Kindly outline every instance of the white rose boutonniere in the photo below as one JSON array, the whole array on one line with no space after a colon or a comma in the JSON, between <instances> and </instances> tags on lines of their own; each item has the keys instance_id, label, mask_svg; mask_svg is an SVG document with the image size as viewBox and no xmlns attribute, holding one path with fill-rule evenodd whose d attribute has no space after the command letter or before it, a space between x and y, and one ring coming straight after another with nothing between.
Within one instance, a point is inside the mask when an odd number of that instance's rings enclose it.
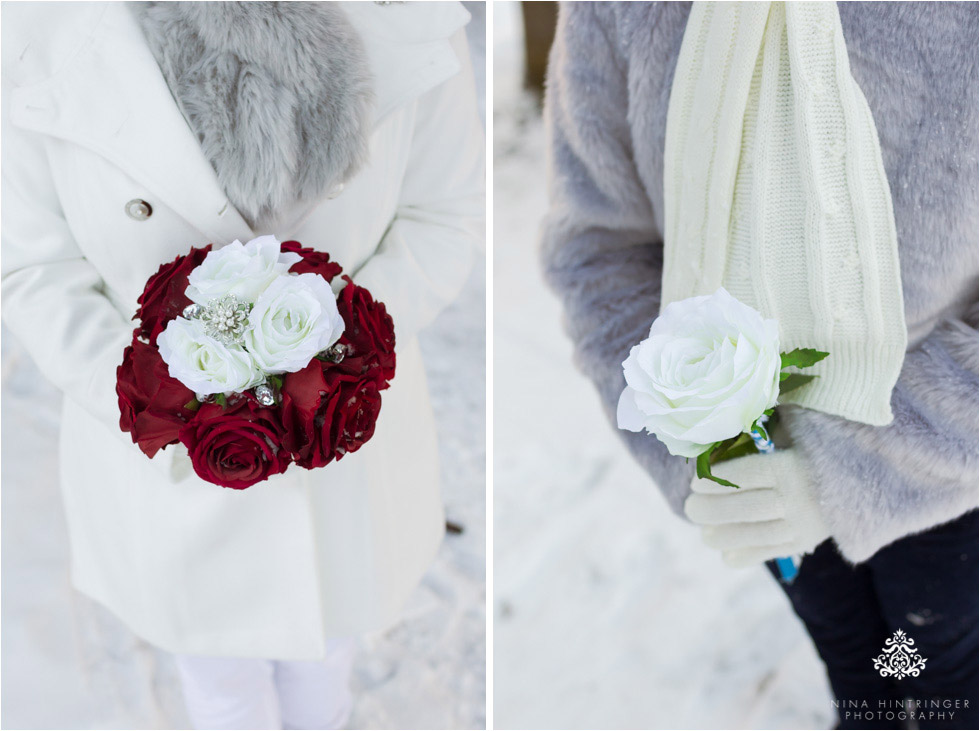
<instances>
[{"instance_id":1,"label":"white rose boutonniere","mask_svg":"<svg viewBox=\"0 0 980 731\"><path fill-rule=\"evenodd\" d=\"M753 439L769 442L764 423L777 404L779 395L811 381L816 376L787 372L784 368L811 366L829 355L810 348L780 354L778 322L764 319L760 313L720 289L711 295L693 297L669 304L651 326L649 336L632 348L622 366L627 384L618 403L617 418L619 428L636 432L646 430L665 444L670 454L697 459L697 475L732 487L738 486L711 475L710 464L754 450Z\"/></svg>"}]
</instances>

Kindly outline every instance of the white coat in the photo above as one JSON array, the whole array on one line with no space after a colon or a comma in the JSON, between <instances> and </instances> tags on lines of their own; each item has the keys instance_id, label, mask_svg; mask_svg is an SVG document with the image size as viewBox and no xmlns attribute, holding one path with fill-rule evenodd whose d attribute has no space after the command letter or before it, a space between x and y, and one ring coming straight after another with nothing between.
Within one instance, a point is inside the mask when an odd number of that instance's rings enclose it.
<instances>
[{"instance_id":1,"label":"white coat","mask_svg":"<svg viewBox=\"0 0 980 731\"><path fill-rule=\"evenodd\" d=\"M416 333L460 291L482 239L484 208L484 145L463 31L468 15L458 3L342 4L363 41L375 83L375 115L369 139L370 159L336 198L322 201L279 231L252 231L229 201L174 100L131 12L123 3L7 3L3 10L2 311L5 322L64 395L60 453L63 494L70 536L72 584L113 611L137 634L168 651L193 654L299 659L321 658L326 638L380 628L392 622L431 561L444 534L435 430ZM132 333L137 296L160 264L207 242L245 241L266 232L326 251L389 308L397 331L397 373L384 398L375 436L360 450L315 472L296 468L240 492L197 479L181 446L169 447L149 461L119 428L114 373ZM150 218L136 221L125 209L136 198L152 205Z\"/></svg>"}]
</instances>

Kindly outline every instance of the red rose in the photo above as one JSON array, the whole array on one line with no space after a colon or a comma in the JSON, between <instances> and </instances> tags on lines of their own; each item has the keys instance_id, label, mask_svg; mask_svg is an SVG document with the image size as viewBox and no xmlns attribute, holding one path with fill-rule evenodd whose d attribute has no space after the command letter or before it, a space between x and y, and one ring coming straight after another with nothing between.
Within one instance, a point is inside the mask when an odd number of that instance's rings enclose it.
<instances>
[{"instance_id":1,"label":"red rose","mask_svg":"<svg viewBox=\"0 0 980 731\"><path fill-rule=\"evenodd\" d=\"M374 435L375 427L381 406L381 397L377 381L370 379L352 385L344 384L340 400L344 406L335 411L331 439L334 444L334 450L339 460L344 454L355 452Z\"/></svg>"},{"instance_id":2,"label":"red rose","mask_svg":"<svg viewBox=\"0 0 980 731\"><path fill-rule=\"evenodd\" d=\"M169 375L167 367L155 347L141 341L136 330L132 343L125 350L122 364L117 368L117 381L116 390L121 414L120 425L122 430L131 434L133 440L146 455L152 458L162 447L177 443L179 431L194 413L184 406L194 399L194 393Z\"/></svg>"},{"instance_id":3,"label":"red rose","mask_svg":"<svg viewBox=\"0 0 980 731\"><path fill-rule=\"evenodd\" d=\"M201 249L192 248L187 256L179 256L172 262L162 265L154 276L150 278L138 300L139 308L134 318L141 320L140 333L155 346L157 337L164 329L169 321L181 315L183 311L192 301L183 294L188 286L188 277L192 270L201 264L213 246L209 245Z\"/></svg>"},{"instance_id":4,"label":"red rose","mask_svg":"<svg viewBox=\"0 0 980 731\"><path fill-rule=\"evenodd\" d=\"M282 387L280 393L281 401L279 406L284 430L282 442L285 449L289 451L294 461L301 466L308 469L325 464L313 454L317 428L315 424L316 413L329 388L323 376L323 364L314 358L306 367L297 372L284 374Z\"/></svg>"},{"instance_id":5,"label":"red rose","mask_svg":"<svg viewBox=\"0 0 980 731\"><path fill-rule=\"evenodd\" d=\"M364 377L348 374L338 367L316 361L301 371L287 375L283 385L281 410L285 432L282 443L297 464L307 469L322 467L330 462L358 449L373 436L376 422L381 407L380 386L372 373Z\"/></svg>"},{"instance_id":6,"label":"red rose","mask_svg":"<svg viewBox=\"0 0 980 731\"><path fill-rule=\"evenodd\" d=\"M300 371L284 375L280 406L284 430L283 444L297 464L307 469L319 467L358 449L372 437L381 404L380 391L386 389L395 371L395 338L393 324L383 304L374 300L368 291L345 277L347 284L338 298L338 308L345 322L345 330L340 342L348 348L348 355L338 364L315 359Z\"/></svg>"},{"instance_id":7,"label":"red rose","mask_svg":"<svg viewBox=\"0 0 980 731\"><path fill-rule=\"evenodd\" d=\"M252 397L245 397L226 407L211 403L202 405L193 420L180 431L180 440L188 449L195 472L204 480L228 488L243 489L284 471L290 463L289 455L281 444L282 427L273 409L261 407Z\"/></svg>"},{"instance_id":8,"label":"red rose","mask_svg":"<svg viewBox=\"0 0 980 731\"><path fill-rule=\"evenodd\" d=\"M296 253L303 257L302 261L295 263L288 272L298 274L310 272L322 276L329 282L342 272L342 268L338 263L330 261L330 256L326 253L317 251L313 249L303 247L298 241L286 241L281 244L281 251Z\"/></svg>"},{"instance_id":9,"label":"red rose","mask_svg":"<svg viewBox=\"0 0 980 731\"><path fill-rule=\"evenodd\" d=\"M307 469L324 466L334 459L333 446L321 438L325 422L325 413L332 414L340 399L340 386L344 381L356 383L360 377L343 373L327 363L315 359L301 371L285 375L281 392L281 411L284 428L283 444L297 464Z\"/></svg>"},{"instance_id":10,"label":"red rose","mask_svg":"<svg viewBox=\"0 0 980 731\"><path fill-rule=\"evenodd\" d=\"M312 468L319 467L329 463L338 457L336 449L337 441L334 426L339 414L342 419L342 406L347 397L343 388L345 381L356 382L356 376L345 375L334 368L326 372L329 390L325 392L313 419L312 428L308 433L310 441L307 458Z\"/></svg>"},{"instance_id":11,"label":"red rose","mask_svg":"<svg viewBox=\"0 0 980 731\"><path fill-rule=\"evenodd\" d=\"M345 276L346 286L337 299L338 309L345 322L345 330L340 342L349 347L352 353L339 364L341 369L349 373L365 374L371 369L378 369L379 388L384 389L395 374L395 340L394 325L383 303L375 301L368 290L358 286Z\"/></svg>"}]
</instances>

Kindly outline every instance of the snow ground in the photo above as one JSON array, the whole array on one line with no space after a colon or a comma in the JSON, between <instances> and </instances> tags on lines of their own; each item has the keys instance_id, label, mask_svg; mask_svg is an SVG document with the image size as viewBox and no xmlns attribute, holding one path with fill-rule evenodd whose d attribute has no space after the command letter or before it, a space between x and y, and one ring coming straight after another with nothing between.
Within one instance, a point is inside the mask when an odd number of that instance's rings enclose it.
<instances>
[{"instance_id":1,"label":"snow ground","mask_svg":"<svg viewBox=\"0 0 980 731\"><path fill-rule=\"evenodd\" d=\"M522 44L517 3L494 3L494 721L496 728L662 728L829 728L833 721L829 689L811 642L780 591L762 567L737 571L725 567L718 553L702 545L696 530L673 515L646 474L632 461L607 422L591 384L573 368L571 346L561 329L559 303L541 281L536 257L540 222L547 205L544 131L534 101L520 91Z\"/></svg>"},{"instance_id":2,"label":"snow ground","mask_svg":"<svg viewBox=\"0 0 980 731\"><path fill-rule=\"evenodd\" d=\"M2 580L2 727L6 729L91 729L188 728L172 658L137 638L109 612L69 587L67 532L57 482L57 463L49 445L56 444L61 395L39 375L26 352L4 329L2 341ZM441 440L444 497L448 518L465 526L463 535L449 535L398 625L386 632L364 638L354 673L355 708L350 728L472 729L485 727L485 267L480 262L461 297L421 337ZM485 15L479 6L469 29L479 98L483 100Z\"/></svg>"}]
</instances>

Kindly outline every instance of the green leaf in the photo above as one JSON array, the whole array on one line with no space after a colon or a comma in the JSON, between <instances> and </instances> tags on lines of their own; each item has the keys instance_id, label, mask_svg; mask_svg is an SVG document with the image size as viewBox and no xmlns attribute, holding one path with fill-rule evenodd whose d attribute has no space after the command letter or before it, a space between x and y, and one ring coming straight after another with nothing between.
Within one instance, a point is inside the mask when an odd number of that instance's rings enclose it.
<instances>
[{"instance_id":1,"label":"green leaf","mask_svg":"<svg viewBox=\"0 0 980 731\"><path fill-rule=\"evenodd\" d=\"M226 396L222 393L217 393L214 397L214 401L223 408L227 406L227 400Z\"/></svg>"},{"instance_id":2,"label":"green leaf","mask_svg":"<svg viewBox=\"0 0 980 731\"><path fill-rule=\"evenodd\" d=\"M809 367L819 362L830 355L829 353L808 348L798 348L786 353L781 353L781 370L791 366L802 368Z\"/></svg>"},{"instance_id":3,"label":"green leaf","mask_svg":"<svg viewBox=\"0 0 980 731\"><path fill-rule=\"evenodd\" d=\"M273 386L277 389L281 389L283 384L283 376L278 374L271 374L266 377L269 384Z\"/></svg>"},{"instance_id":4,"label":"green leaf","mask_svg":"<svg viewBox=\"0 0 980 731\"><path fill-rule=\"evenodd\" d=\"M741 448L747 444L754 450L754 444L749 434L742 433L734 437L722 442L715 448L712 451L710 462L712 465L724 461L726 461L747 452L743 452Z\"/></svg>"},{"instance_id":5,"label":"green leaf","mask_svg":"<svg viewBox=\"0 0 980 731\"><path fill-rule=\"evenodd\" d=\"M716 443L697 457L696 471L699 478L708 479L722 485L737 488L739 487L735 484L711 474L710 464L711 452L721 443Z\"/></svg>"},{"instance_id":6,"label":"green leaf","mask_svg":"<svg viewBox=\"0 0 980 731\"><path fill-rule=\"evenodd\" d=\"M183 408L189 410L194 411L198 410L201 405L197 398L193 398L193 399L186 403Z\"/></svg>"},{"instance_id":7,"label":"green leaf","mask_svg":"<svg viewBox=\"0 0 980 731\"><path fill-rule=\"evenodd\" d=\"M775 408L769 408L764 411L765 416L771 416L775 413Z\"/></svg>"},{"instance_id":8,"label":"green leaf","mask_svg":"<svg viewBox=\"0 0 980 731\"><path fill-rule=\"evenodd\" d=\"M735 445L725 452L722 458L715 461L727 461L732 459L736 459L740 457L758 453L758 451L753 441L749 435L745 434L746 440L740 441Z\"/></svg>"},{"instance_id":9,"label":"green leaf","mask_svg":"<svg viewBox=\"0 0 980 731\"><path fill-rule=\"evenodd\" d=\"M805 385L817 377L816 375L812 375L795 373L785 374L787 377L781 380L780 389L780 396L788 393Z\"/></svg>"}]
</instances>

